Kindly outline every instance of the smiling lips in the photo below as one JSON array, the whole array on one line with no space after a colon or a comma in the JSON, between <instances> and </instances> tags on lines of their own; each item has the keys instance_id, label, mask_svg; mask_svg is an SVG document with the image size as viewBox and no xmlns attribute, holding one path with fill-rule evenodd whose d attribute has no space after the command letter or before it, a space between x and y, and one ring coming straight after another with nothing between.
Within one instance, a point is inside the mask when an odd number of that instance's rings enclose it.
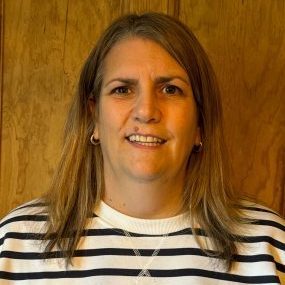
<instances>
[{"instance_id":1,"label":"smiling lips","mask_svg":"<svg viewBox=\"0 0 285 285\"><path fill-rule=\"evenodd\" d=\"M142 135L134 134L127 137L127 138L130 142L135 143L146 146L155 146L163 144L167 141L165 140L154 136L146 135Z\"/></svg>"}]
</instances>

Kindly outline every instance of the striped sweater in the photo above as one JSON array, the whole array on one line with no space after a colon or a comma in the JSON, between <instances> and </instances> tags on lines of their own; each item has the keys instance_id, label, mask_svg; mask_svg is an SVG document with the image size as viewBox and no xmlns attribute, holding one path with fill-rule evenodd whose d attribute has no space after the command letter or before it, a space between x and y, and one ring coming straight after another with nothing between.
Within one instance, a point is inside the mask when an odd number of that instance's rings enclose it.
<instances>
[{"instance_id":1,"label":"striped sweater","mask_svg":"<svg viewBox=\"0 0 285 285\"><path fill-rule=\"evenodd\" d=\"M285 222L281 217L267 209L260 206L250 206L245 209L247 215L256 220L252 224L244 226L244 232L241 241L236 241L240 253L234 257L234 265L228 273L216 257L209 257L200 249L193 236L188 213L165 219L146 220L130 217L116 211L102 202L95 210L84 233L78 249L75 252L72 264L66 269L62 253L56 249L43 258L44 245L41 240L45 229L46 215L40 214L43 205L34 201L18 208L6 216L0 223L0 284L60 284L102 284L115 285L138 284L160 284L164 285L177 284L182 285L187 284L208 285L221 284L285 284Z\"/></svg>"}]
</instances>

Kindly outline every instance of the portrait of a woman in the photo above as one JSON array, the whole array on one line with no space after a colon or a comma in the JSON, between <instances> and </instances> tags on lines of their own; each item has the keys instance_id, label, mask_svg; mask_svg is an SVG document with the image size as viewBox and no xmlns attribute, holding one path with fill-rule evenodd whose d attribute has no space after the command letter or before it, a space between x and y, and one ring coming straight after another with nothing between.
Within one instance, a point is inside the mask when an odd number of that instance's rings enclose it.
<instances>
[{"instance_id":1,"label":"portrait of a woman","mask_svg":"<svg viewBox=\"0 0 285 285\"><path fill-rule=\"evenodd\" d=\"M64 144L60 160L48 193L13 210L1 221L0 250L0 284L7 284L125 284L285 284L285 223L282 217L269 209L252 201L247 201L233 190L228 174L227 153L223 133L221 104L218 86L213 69L204 50L190 29L178 20L160 13L145 13L140 15L128 14L116 20L104 31L83 66L76 94L69 112L64 135Z\"/></svg>"}]
</instances>

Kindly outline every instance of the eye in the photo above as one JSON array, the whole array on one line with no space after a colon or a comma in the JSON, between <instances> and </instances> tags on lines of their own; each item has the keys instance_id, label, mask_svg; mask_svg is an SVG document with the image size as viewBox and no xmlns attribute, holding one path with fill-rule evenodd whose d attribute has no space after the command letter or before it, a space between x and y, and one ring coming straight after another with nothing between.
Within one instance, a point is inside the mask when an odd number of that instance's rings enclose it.
<instances>
[{"instance_id":1,"label":"eye","mask_svg":"<svg viewBox=\"0 0 285 285\"><path fill-rule=\"evenodd\" d=\"M177 94L177 93L181 94L182 92L182 90L178 87L174 85L168 85L163 88L163 92L167 94Z\"/></svg>"},{"instance_id":2,"label":"eye","mask_svg":"<svg viewBox=\"0 0 285 285\"><path fill-rule=\"evenodd\" d=\"M120 95L129 94L131 91L128 87L124 86L120 86L115 88L111 91L111 94L116 94Z\"/></svg>"}]
</instances>

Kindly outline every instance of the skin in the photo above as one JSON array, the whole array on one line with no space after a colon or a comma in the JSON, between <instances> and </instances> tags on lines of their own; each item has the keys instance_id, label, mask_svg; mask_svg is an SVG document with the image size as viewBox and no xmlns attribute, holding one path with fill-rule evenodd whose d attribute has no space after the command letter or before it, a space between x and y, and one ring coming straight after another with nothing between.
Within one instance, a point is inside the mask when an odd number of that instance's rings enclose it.
<instances>
[{"instance_id":1,"label":"skin","mask_svg":"<svg viewBox=\"0 0 285 285\"><path fill-rule=\"evenodd\" d=\"M198 145L200 141L200 134L197 122L197 110L188 76L184 69L160 45L150 40L136 37L122 40L115 44L106 57L103 66L103 82L100 97L96 128L94 132L95 138L100 139L104 162L105 191L102 199L113 208L127 215L140 218L164 218L174 216L182 211L182 195L185 176L186 165L194 144ZM160 138L163 143L150 143L146 145L136 142L131 142L126 138L133 134ZM96 109L93 102L92 110Z\"/></svg>"}]
</instances>

